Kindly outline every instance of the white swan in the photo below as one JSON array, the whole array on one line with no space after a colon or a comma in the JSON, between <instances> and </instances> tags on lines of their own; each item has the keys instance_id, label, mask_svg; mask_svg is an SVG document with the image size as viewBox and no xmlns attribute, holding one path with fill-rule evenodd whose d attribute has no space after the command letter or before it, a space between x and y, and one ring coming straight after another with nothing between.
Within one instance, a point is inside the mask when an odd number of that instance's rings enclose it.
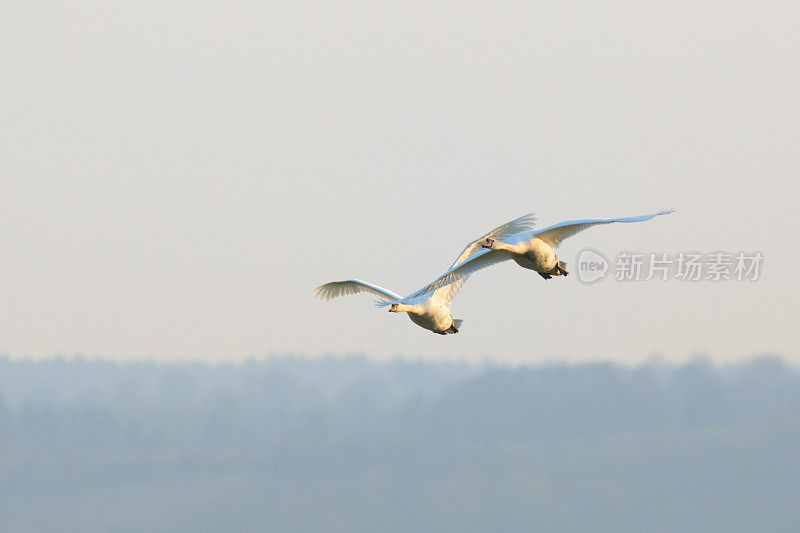
<instances>
[{"instance_id":1,"label":"white swan","mask_svg":"<svg viewBox=\"0 0 800 533\"><path fill-rule=\"evenodd\" d=\"M390 290L356 279L326 283L316 288L313 293L318 298L328 300L341 296L366 292L381 297L375 304L381 307L390 306L389 312L407 312L410 319L416 324L423 328L442 335L458 333L463 321L452 317L450 305L458 291L466 280L466 275L433 290L428 285L404 298ZM500 226L468 244L449 268L448 272L470 257L481 251L481 247L489 238L502 240L533 227L535 220L533 214L528 214Z\"/></svg>"},{"instance_id":2,"label":"white swan","mask_svg":"<svg viewBox=\"0 0 800 533\"><path fill-rule=\"evenodd\" d=\"M558 260L555 250L565 239L592 226L617 222L628 223L646 221L658 216L674 213L671 209L648 215L610 219L594 219L570 220L539 230L527 230L513 235L504 241L494 237L486 237L482 245L485 250L475 253L450 269L423 290L436 290L462 279L477 271L497 263L511 259L524 268L534 270L545 279L549 279L553 276L568 275L565 262Z\"/></svg>"}]
</instances>

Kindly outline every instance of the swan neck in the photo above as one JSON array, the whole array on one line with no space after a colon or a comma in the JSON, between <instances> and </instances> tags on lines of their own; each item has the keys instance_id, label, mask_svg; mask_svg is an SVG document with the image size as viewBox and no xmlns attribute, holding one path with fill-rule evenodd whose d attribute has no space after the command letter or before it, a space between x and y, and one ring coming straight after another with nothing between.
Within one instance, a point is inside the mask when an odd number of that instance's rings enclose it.
<instances>
[{"instance_id":1,"label":"swan neck","mask_svg":"<svg viewBox=\"0 0 800 533\"><path fill-rule=\"evenodd\" d=\"M493 248L497 250L500 250L518 254L523 252L518 244L511 244L503 242L496 242Z\"/></svg>"},{"instance_id":2,"label":"swan neck","mask_svg":"<svg viewBox=\"0 0 800 533\"><path fill-rule=\"evenodd\" d=\"M422 312L419 305L415 304L411 305L407 304L402 304L398 304L398 312L406 312L414 314L421 314Z\"/></svg>"}]
</instances>

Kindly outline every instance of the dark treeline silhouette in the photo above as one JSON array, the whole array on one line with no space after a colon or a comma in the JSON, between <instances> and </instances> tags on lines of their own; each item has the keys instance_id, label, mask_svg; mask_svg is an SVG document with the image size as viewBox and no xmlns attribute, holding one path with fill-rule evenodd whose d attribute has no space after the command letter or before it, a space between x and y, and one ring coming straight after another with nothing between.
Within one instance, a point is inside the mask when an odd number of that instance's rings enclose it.
<instances>
[{"instance_id":1,"label":"dark treeline silhouette","mask_svg":"<svg viewBox=\"0 0 800 533\"><path fill-rule=\"evenodd\" d=\"M373 362L355 357L343 359L278 358L236 366L195 364L119 363L80 360L16 361L0 358L0 530L406 531L795 531L800 521L800 370L771 356L736 365L715 366L702 359L677 367L654 362L633 368L612 364L553 364L519 368L411 361Z\"/></svg>"}]
</instances>

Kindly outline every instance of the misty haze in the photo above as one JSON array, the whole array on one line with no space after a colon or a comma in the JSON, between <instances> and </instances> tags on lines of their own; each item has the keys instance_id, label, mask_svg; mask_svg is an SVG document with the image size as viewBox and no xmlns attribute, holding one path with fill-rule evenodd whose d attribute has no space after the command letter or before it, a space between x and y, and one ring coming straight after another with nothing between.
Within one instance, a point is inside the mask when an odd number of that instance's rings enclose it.
<instances>
[{"instance_id":1,"label":"misty haze","mask_svg":"<svg viewBox=\"0 0 800 533\"><path fill-rule=\"evenodd\" d=\"M0 360L0 530L195 531L795 531L800 519L800 371L771 356L738 365L715 367L702 358L677 368L657 361L633 368L611 364L549 365L513 368L495 366L402 361L377 363L354 357L316 360L279 358L237 366L194 364L118 363L56 360L41 362Z\"/></svg>"}]
</instances>

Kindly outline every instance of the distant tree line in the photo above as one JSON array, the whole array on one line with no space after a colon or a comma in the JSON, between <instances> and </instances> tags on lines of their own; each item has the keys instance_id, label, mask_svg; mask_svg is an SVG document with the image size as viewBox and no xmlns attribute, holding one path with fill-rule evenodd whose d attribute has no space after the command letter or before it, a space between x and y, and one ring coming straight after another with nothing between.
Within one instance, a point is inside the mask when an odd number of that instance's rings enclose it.
<instances>
[{"instance_id":1,"label":"distant tree line","mask_svg":"<svg viewBox=\"0 0 800 533\"><path fill-rule=\"evenodd\" d=\"M361 358L311 360L287 357L240 365L125 363L77 360L20 361L0 360L0 529L53 529L246 530L470 530L674 530L789 531L800 522L800 370L773 356L735 365L715 366L702 358L678 367L655 362L635 367L610 364L550 364L528 367L401 361L377 363Z\"/></svg>"}]
</instances>

